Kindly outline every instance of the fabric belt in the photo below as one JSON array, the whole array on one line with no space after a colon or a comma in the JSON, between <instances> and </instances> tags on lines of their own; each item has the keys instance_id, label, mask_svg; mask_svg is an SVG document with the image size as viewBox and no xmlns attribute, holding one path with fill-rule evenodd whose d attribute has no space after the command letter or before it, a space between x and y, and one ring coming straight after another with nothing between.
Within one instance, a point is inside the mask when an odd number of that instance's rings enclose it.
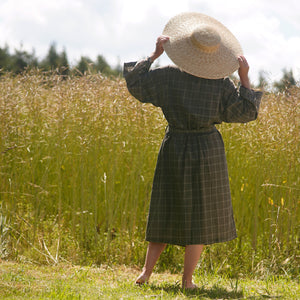
<instances>
[{"instance_id":1,"label":"fabric belt","mask_svg":"<svg viewBox=\"0 0 300 300\"><path fill-rule=\"evenodd\" d=\"M215 126L204 127L196 129L180 129L172 127L168 125L166 128L166 133L199 133L208 133L214 131L215 127Z\"/></svg>"}]
</instances>

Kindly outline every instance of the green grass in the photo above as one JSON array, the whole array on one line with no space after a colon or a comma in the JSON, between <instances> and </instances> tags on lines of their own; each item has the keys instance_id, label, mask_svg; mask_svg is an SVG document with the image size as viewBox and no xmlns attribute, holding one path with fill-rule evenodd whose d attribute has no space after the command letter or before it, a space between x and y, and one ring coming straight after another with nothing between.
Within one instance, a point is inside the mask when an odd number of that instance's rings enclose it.
<instances>
[{"instance_id":1,"label":"green grass","mask_svg":"<svg viewBox=\"0 0 300 300\"><path fill-rule=\"evenodd\" d=\"M14 76L3 74L0 80L0 258L50 265L65 261L83 265L143 265L146 246L144 239L147 214L156 159L166 123L160 110L149 104L142 104L129 95L123 79L110 80L99 75L65 78L52 73L32 72ZM249 274L260 278L266 276L299 276L300 189L299 164L299 107L300 89L296 88L287 94L266 94L263 99L258 120L247 124L223 124L218 127L224 137L238 238L231 242L207 247L202 256L200 263L206 274L239 278L240 274ZM169 246L158 263L157 269L160 273L168 270L173 273L182 272L182 258L183 248Z\"/></svg>"},{"instance_id":2,"label":"green grass","mask_svg":"<svg viewBox=\"0 0 300 300\"><path fill-rule=\"evenodd\" d=\"M86 267L74 266L67 264L60 264L56 266L40 266L29 264L19 264L8 262L2 262L0 270L0 298L3 299L149 299L262 299L299 299L300 295L299 282L293 280L287 276L270 276L266 275L263 279L252 279L242 276L236 279L232 279L222 276L204 275L196 272L195 281L199 287L198 291L187 292L182 290L180 286L180 276L168 273L158 273L154 274L149 285L138 287L134 285L134 279L137 277L139 270L135 268L130 268L122 266L116 267L101 266L99 267Z\"/></svg>"}]
</instances>

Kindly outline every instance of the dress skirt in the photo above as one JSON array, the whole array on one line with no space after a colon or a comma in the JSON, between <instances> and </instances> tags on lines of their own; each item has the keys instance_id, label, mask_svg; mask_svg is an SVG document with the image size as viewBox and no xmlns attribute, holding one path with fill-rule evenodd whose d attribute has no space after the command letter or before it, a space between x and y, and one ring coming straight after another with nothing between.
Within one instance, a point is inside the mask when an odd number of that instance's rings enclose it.
<instances>
[{"instance_id":1,"label":"dress skirt","mask_svg":"<svg viewBox=\"0 0 300 300\"><path fill-rule=\"evenodd\" d=\"M213 127L202 132L168 130L163 140L158 156L154 177L146 233L146 241L171 244L182 246L196 244L210 244L228 241L237 237L233 213L224 144L220 132Z\"/></svg>"},{"instance_id":2,"label":"dress skirt","mask_svg":"<svg viewBox=\"0 0 300 300\"><path fill-rule=\"evenodd\" d=\"M233 215L227 166L223 141L221 135L213 124L230 123L245 123L257 119L262 93L241 86L237 89L230 78L208 79L197 77L187 73L174 66L168 66L150 69L152 62L149 58L136 62L124 63L124 75L129 92L137 99L144 103L151 103L161 109L171 129L167 131L159 152L153 183L146 233L146 241L180 245L203 244L209 244L228 241L236 238L236 230Z\"/></svg>"}]
</instances>

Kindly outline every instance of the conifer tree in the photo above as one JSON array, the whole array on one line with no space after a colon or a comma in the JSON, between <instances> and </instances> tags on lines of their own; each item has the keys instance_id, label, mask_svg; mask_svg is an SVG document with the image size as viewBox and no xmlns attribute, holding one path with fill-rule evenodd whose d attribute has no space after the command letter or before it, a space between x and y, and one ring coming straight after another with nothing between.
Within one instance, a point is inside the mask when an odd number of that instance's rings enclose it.
<instances>
[{"instance_id":1,"label":"conifer tree","mask_svg":"<svg viewBox=\"0 0 300 300\"><path fill-rule=\"evenodd\" d=\"M102 73L106 75L110 75L112 72L111 68L104 57L102 55L98 55L97 58L95 66L96 70L97 71Z\"/></svg>"},{"instance_id":2,"label":"conifer tree","mask_svg":"<svg viewBox=\"0 0 300 300\"><path fill-rule=\"evenodd\" d=\"M56 43L53 42L50 46L48 53L44 60L41 63L41 67L46 70L56 69L59 65L59 56L56 49Z\"/></svg>"},{"instance_id":3,"label":"conifer tree","mask_svg":"<svg viewBox=\"0 0 300 300\"><path fill-rule=\"evenodd\" d=\"M265 90L268 86L268 82L266 78L266 74L265 71L261 71L263 70L259 71L259 74L258 83L257 87L263 90Z\"/></svg>"},{"instance_id":4,"label":"conifer tree","mask_svg":"<svg viewBox=\"0 0 300 300\"><path fill-rule=\"evenodd\" d=\"M287 90L291 88L291 87L296 85L296 81L293 75L293 71L292 70L288 71L285 69L283 69L283 76L281 80L273 83L273 85L278 92L282 92Z\"/></svg>"},{"instance_id":5,"label":"conifer tree","mask_svg":"<svg viewBox=\"0 0 300 300\"><path fill-rule=\"evenodd\" d=\"M59 56L59 62L60 74L63 75L68 75L70 72L70 68L67 56L66 50L64 49Z\"/></svg>"},{"instance_id":6,"label":"conifer tree","mask_svg":"<svg viewBox=\"0 0 300 300\"><path fill-rule=\"evenodd\" d=\"M11 64L11 58L9 53L9 49L7 45L3 48L0 48L0 69L4 69L2 70L7 71L9 68Z\"/></svg>"},{"instance_id":7,"label":"conifer tree","mask_svg":"<svg viewBox=\"0 0 300 300\"><path fill-rule=\"evenodd\" d=\"M76 67L76 68L81 74L85 74L87 72L92 70L93 61L88 57L84 56L81 56L81 58L79 62Z\"/></svg>"},{"instance_id":8,"label":"conifer tree","mask_svg":"<svg viewBox=\"0 0 300 300\"><path fill-rule=\"evenodd\" d=\"M37 67L38 65L38 61L36 57L35 58L34 49L32 53L28 53L28 52L22 49L22 44L20 48L20 50L16 49L14 55L11 56L11 68L10 66L11 71L17 74L22 72L28 67Z\"/></svg>"}]
</instances>

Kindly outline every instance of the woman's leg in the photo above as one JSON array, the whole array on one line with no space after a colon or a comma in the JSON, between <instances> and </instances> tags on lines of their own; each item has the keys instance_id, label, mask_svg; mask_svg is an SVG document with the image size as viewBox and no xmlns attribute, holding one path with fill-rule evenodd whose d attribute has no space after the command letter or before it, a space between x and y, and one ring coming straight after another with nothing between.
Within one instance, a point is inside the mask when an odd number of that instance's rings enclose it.
<instances>
[{"instance_id":1,"label":"woman's leg","mask_svg":"<svg viewBox=\"0 0 300 300\"><path fill-rule=\"evenodd\" d=\"M187 245L185 249L184 268L184 273L182 279L182 287L187 289L196 288L192 281L192 276L198 262L203 249L204 245Z\"/></svg>"},{"instance_id":2,"label":"woman's leg","mask_svg":"<svg viewBox=\"0 0 300 300\"><path fill-rule=\"evenodd\" d=\"M148 282L149 278L150 277L154 267L161 253L162 253L166 246L166 244L162 243L158 243L150 242L148 246L145 262L142 273L140 275L136 280L136 284L142 284Z\"/></svg>"}]
</instances>

